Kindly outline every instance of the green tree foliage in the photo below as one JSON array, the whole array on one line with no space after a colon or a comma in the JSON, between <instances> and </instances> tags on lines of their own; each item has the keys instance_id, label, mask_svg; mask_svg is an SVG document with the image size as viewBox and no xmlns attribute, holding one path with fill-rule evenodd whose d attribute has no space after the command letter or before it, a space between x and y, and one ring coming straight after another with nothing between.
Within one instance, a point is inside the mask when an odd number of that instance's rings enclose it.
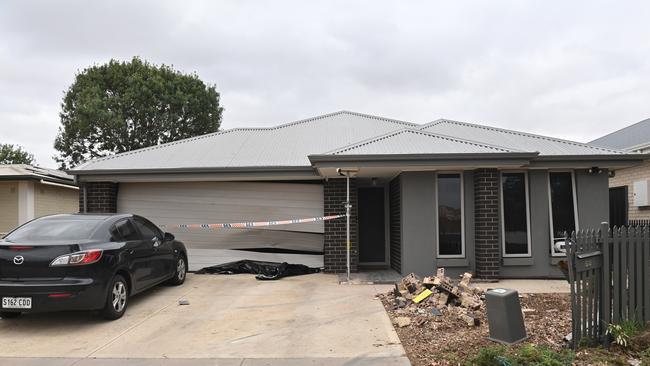
<instances>
[{"instance_id":1,"label":"green tree foliage","mask_svg":"<svg viewBox=\"0 0 650 366\"><path fill-rule=\"evenodd\" d=\"M86 160L133 150L217 131L221 122L222 109L219 104L219 94L213 85L206 85L194 74L184 74L164 65L158 67L136 57L129 62L111 61L103 65L89 67L76 75L75 81L65 93L60 114L61 124L54 146L59 153L54 158L63 169L71 168Z\"/></svg>"},{"instance_id":2,"label":"green tree foliage","mask_svg":"<svg viewBox=\"0 0 650 366\"><path fill-rule=\"evenodd\" d=\"M34 164L34 156L26 151L21 147L16 145L8 144L0 144L0 164L27 164L31 165Z\"/></svg>"}]
</instances>

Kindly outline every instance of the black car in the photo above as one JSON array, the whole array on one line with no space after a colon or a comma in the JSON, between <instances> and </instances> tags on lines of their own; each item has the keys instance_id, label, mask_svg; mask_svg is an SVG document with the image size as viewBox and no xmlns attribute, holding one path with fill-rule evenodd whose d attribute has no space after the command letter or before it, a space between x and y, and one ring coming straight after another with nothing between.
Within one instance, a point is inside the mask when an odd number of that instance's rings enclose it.
<instances>
[{"instance_id":1,"label":"black car","mask_svg":"<svg viewBox=\"0 0 650 366\"><path fill-rule=\"evenodd\" d=\"M186 248L169 233L165 233L147 219L132 214L101 215L87 214L50 215L33 220L13 230L0 241L0 318L12 318L26 312L45 312L65 310L101 310L106 319L118 319L125 313L130 296L165 282L174 285L181 285L185 280L188 266Z\"/></svg>"}]
</instances>

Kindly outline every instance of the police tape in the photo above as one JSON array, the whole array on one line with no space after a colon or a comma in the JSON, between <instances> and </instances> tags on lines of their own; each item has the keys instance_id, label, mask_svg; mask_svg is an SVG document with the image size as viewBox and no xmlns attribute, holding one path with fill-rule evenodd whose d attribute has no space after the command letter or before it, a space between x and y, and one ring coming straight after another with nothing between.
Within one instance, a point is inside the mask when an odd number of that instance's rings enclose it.
<instances>
[{"instance_id":1,"label":"police tape","mask_svg":"<svg viewBox=\"0 0 650 366\"><path fill-rule=\"evenodd\" d=\"M162 228L198 229L234 228L251 228L272 226L294 224L308 223L326 221L337 219L346 216L344 215L333 215L331 216L325 216L306 218L271 221L248 222L230 223L198 224L185 224L163 225L158 225Z\"/></svg>"}]
</instances>

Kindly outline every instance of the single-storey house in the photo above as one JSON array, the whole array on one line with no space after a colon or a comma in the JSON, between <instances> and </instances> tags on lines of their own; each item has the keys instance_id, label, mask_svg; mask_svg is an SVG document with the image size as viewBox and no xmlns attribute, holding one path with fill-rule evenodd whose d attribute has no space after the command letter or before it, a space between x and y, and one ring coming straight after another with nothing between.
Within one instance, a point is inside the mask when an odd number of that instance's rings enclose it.
<instances>
[{"instance_id":1,"label":"single-storey house","mask_svg":"<svg viewBox=\"0 0 650 366\"><path fill-rule=\"evenodd\" d=\"M270 127L258 128L236 128L85 162L71 171L80 185L80 211L85 212L131 212L141 214L161 225L277 220L343 214L347 182L337 169L359 170L351 181L352 222L351 227L351 271L389 267L400 273L431 274L438 266L457 273L468 270L485 279L516 277L561 277L556 264L564 255L555 243L563 240L563 231L595 227L608 219L608 172L641 164L647 156L533 134L443 119L421 124L343 111ZM190 261L204 266L218 260L210 251L228 249L267 250L319 254L326 272L346 271L346 227L344 219L253 229L174 229L173 233L190 247Z\"/></svg>"},{"instance_id":2,"label":"single-storey house","mask_svg":"<svg viewBox=\"0 0 650 366\"><path fill-rule=\"evenodd\" d=\"M73 177L61 171L21 164L13 164L11 165L0 165L0 237L19 225L38 217L58 213L72 213L78 211L78 187L74 185Z\"/></svg>"},{"instance_id":3,"label":"single-storey house","mask_svg":"<svg viewBox=\"0 0 650 366\"><path fill-rule=\"evenodd\" d=\"M650 197L649 193L650 183L650 161L630 168L620 169L610 176L609 182L610 206L610 221L612 225L621 226L636 222L650 222ZM630 153L650 153L650 118L649 118L608 134L590 142L592 145L620 150Z\"/></svg>"}]
</instances>

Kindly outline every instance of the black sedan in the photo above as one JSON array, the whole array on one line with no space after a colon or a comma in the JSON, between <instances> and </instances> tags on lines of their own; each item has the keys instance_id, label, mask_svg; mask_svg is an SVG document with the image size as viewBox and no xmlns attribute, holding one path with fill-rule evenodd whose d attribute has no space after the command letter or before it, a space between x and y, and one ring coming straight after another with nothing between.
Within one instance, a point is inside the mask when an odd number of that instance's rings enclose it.
<instances>
[{"instance_id":1,"label":"black sedan","mask_svg":"<svg viewBox=\"0 0 650 366\"><path fill-rule=\"evenodd\" d=\"M101 310L106 319L119 319L126 311L130 296L165 282L172 285L181 285L185 280L188 265L186 249L183 243L176 240L172 234L162 232L158 227L143 217L127 214L109 215L72 214L47 216L33 220L15 229L0 240L0 318L12 318L26 312L44 312L66 310Z\"/></svg>"}]
</instances>

